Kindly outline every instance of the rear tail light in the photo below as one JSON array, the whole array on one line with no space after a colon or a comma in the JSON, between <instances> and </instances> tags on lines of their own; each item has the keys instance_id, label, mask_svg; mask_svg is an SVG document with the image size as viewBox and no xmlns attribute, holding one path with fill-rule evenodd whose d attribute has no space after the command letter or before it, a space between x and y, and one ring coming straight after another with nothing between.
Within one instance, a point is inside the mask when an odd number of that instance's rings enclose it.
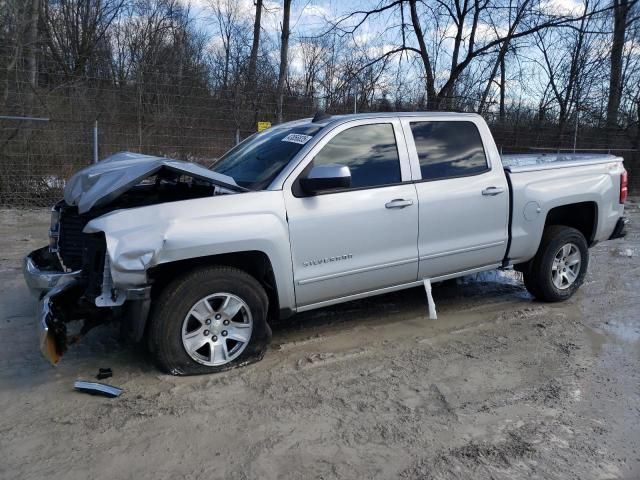
<instances>
[{"instance_id":1,"label":"rear tail light","mask_svg":"<svg viewBox=\"0 0 640 480\"><path fill-rule=\"evenodd\" d=\"M627 198L628 194L628 174L626 170L624 170L620 178L620 193L619 200L620 204L624 204Z\"/></svg>"}]
</instances>

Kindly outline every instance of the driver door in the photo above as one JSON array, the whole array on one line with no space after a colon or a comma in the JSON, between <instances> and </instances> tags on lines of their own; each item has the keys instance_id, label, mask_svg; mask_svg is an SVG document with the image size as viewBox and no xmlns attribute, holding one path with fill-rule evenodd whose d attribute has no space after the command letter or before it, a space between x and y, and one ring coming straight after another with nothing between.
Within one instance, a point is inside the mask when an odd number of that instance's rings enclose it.
<instances>
[{"instance_id":1,"label":"driver door","mask_svg":"<svg viewBox=\"0 0 640 480\"><path fill-rule=\"evenodd\" d=\"M298 310L349 299L375 291L406 284L417 281L418 263L418 204L415 186L411 182L407 151L402 135L399 121L394 119L374 120L353 121L339 126L317 144L285 183L284 194L288 218L296 299ZM309 196L300 189L299 181L314 165L335 164L348 166L351 171L351 186Z\"/></svg>"}]
</instances>

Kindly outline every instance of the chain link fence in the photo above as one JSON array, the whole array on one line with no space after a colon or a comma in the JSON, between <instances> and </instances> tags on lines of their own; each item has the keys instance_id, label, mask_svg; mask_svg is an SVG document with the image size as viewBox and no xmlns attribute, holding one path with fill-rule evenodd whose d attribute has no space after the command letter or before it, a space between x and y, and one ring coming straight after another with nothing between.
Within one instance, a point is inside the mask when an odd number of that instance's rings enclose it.
<instances>
[{"instance_id":1,"label":"chain link fence","mask_svg":"<svg viewBox=\"0 0 640 480\"><path fill-rule=\"evenodd\" d=\"M129 83L120 85L85 79L81 82L68 82L59 87L35 92L25 84L12 84L10 94L5 96L5 111L0 111L0 205L7 207L47 207L59 199L66 180L76 171L94 161L95 148L100 159L120 150L159 155L208 164L242 139L255 132L259 121L276 122L276 97L274 92L248 92L238 88L214 93L205 86L183 86L164 83L161 79L143 84ZM527 112L509 112L502 120L493 114L486 115L500 149L503 153L541 151L589 151L622 155L630 174L632 192L640 191L640 153L626 132L612 132L587 123L560 128L553 122L539 122ZM420 110L422 105L395 105L385 100L345 98L341 100L307 96L285 96L283 104L284 121L311 116L323 106L331 114L374 111ZM461 101L457 105L470 105L474 102Z\"/></svg>"}]
</instances>

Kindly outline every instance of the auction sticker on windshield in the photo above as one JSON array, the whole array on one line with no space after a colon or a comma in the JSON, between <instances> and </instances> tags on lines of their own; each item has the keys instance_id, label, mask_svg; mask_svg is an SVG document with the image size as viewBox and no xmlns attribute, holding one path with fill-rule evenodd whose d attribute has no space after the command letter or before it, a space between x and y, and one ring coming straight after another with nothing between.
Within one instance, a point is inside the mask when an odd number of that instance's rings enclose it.
<instances>
[{"instance_id":1,"label":"auction sticker on windshield","mask_svg":"<svg viewBox=\"0 0 640 480\"><path fill-rule=\"evenodd\" d=\"M295 143L303 145L307 143L312 137L312 136L305 135L301 134L288 134L287 136L282 139L282 141L287 142Z\"/></svg>"}]
</instances>

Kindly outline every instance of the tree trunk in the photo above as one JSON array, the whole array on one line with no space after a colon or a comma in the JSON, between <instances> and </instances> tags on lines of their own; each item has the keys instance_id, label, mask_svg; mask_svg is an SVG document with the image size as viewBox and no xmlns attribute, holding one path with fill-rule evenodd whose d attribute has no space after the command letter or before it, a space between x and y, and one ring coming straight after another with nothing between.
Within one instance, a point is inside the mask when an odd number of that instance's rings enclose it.
<instances>
[{"instance_id":1,"label":"tree trunk","mask_svg":"<svg viewBox=\"0 0 640 480\"><path fill-rule=\"evenodd\" d=\"M522 17L518 14L510 26L508 33L500 47L499 53L493 68L492 72L482 96L478 110L479 115L483 112L490 90L492 83L499 67L501 70L501 79L503 80L502 76L504 72L505 64L505 58L509 48L512 37L520 23ZM504 82L501 81L500 85L501 91L501 119L503 115L502 112L504 96Z\"/></svg>"},{"instance_id":2,"label":"tree trunk","mask_svg":"<svg viewBox=\"0 0 640 480\"><path fill-rule=\"evenodd\" d=\"M618 113L621 99L622 87L623 51L625 40L627 19L629 8L629 0L613 0L614 29L611 50L610 54L611 58L611 66L609 88L609 94L607 108L607 127L612 130L616 129L618 121Z\"/></svg>"},{"instance_id":3,"label":"tree trunk","mask_svg":"<svg viewBox=\"0 0 640 480\"><path fill-rule=\"evenodd\" d=\"M253 42L249 60L248 71L248 80L249 88L255 90L256 70L261 28L261 16L263 5L263 0L256 0L256 8L253 33Z\"/></svg>"},{"instance_id":4,"label":"tree trunk","mask_svg":"<svg viewBox=\"0 0 640 480\"><path fill-rule=\"evenodd\" d=\"M506 68L504 55L502 55L500 59L500 74L501 78L500 85L500 92L499 115L499 120L501 124L504 123L506 115L505 108L505 101L506 79Z\"/></svg>"},{"instance_id":5,"label":"tree trunk","mask_svg":"<svg viewBox=\"0 0 640 480\"><path fill-rule=\"evenodd\" d=\"M636 110L637 120L636 133L635 138L633 142L633 148L635 149L639 149L640 147L640 98L636 98Z\"/></svg>"},{"instance_id":6,"label":"tree trunk","mask_svg":"<svg viewBox=\"0 0 640 480\"><path fill-rule=\"evenodd\" d=\"M228 84L229 67L230 61L230 48L229 40L227 40L227 43L225 49L225 59L223 73L223 88L224 92L226 92Z\"/></svg>"},{"instance_id":7,"label":"tree trunk","mask_svg":"<svg viewBox=\"0 0 640 480\"><path fill-rule=\"evenodd\" d=\"M508 40L505 40L499 51L498 56L494 64L486 86L483 92L478 108L477 113L481 114L484 112L488 97L493 83L498 70L498 68L502 68L504 61L504 57L506 53L508 46ZM502 89L502 83L501 85L501 91Z\"/></svg>"},{"instance_id":8,"label":"tree trunk","mask_svg":"<svg viewBox=\"0 0 640 480\"><path fill-rule=\"evenodd\" d=\"M417 11L416 4L416 0L410 0L411 19L414 30L420 49L420 54L423 64L425 72L427 100L427 109L437 109L437 101L435 89L435 82L425 41Z\"/></svg>"},{"instance_id":9,"label":"tree trunk","mask_svg":"<svg viewBox=\"0 0 640 480\"><path fill-rule=\"evenodd\" d=\"M454 46L452 56L451 67L450 71L454 71L458 64L458 59L464 31L465 27L465 20L467 9L467 0L464 0L461 10L460 7L459 0L455 0L456 9L457 19L456 29L456 33L454 41Z\"/></svg>"},{"instance_id":10,"label":"tree trunk","mask_svg":"<svg viewBox=\"0 0 640 480\"><path fill-rule=\"evenodd\" d=\"M256 8L254 23L253 37L253 41L249 60L247 84L251 97L251 106L254 113L253 123L257 125L259 113L259 105L256 79L257 59L259 47L261 28L261 17L263 5L263 0L256 0L255 4Z\"/></svg>"},{"instance_id":11,"label":"tree trunk","mask_svg":"<svg viewBox=\"0 0 640 480\"><path fill-rule=\"evenodd\" d=\"M282 124L283 118L283 108L284 86L286 77L288 60L289 27L290 14L291 0L284 0L282 31L281 39L280 60L280 64L277 88L277 122Z\"/></svg>"},{"instance_id":12,"label":"tree trunk","mask_svg":"<svg viewBox=\"0 0 640 480\"><path fill-rule=\"evenodd\" d=\"M37 60L38 38L38 29L40 6L40 0L31 0L31 6L28 29L27 28L26 49L27 54L26 61L26 65L28 81L30 88L26 100L26 108L30 111L27 113L31 114L34 107L34 97L37 84Z\"/></svg>"},{"instance_id":13,"label":"tree trunk","mask_svg":"<svg viewBox=\"0 0 640 480\"><path fill-rule=\"evenodd\" d=\"M635 139L634 139L632 144L634 149L639 149L640 147L640 98L636 98L636 108L637 122Z\"/></svg>"},{"instance_id":14,"label":"tree trunk","mask_svg":"<svg viewBox=\"0 0 640 480\"><path fill-rule=\"evenodd\" d=\"M558 126L556 132L556 140L557 148L562 148L563 138L565 131L568 119L568 112L567 108L565 104L561 104L560 107L558 117Z\"/></svg>"}]
</instances>

